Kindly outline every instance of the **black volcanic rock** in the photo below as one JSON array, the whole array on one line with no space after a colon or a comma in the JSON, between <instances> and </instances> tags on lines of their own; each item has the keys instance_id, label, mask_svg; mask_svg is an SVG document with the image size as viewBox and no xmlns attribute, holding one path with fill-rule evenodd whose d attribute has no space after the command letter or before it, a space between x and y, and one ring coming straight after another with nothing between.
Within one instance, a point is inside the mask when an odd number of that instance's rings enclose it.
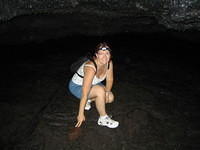
<instances>
[{"instance_id":1,"label":"black volcanic rock","mask_svg":"<svg viewBox=\"0 0 200 150\"><path fill-rule=\"evenodd\" d=\"M142 23L147 24L151 24L152 20L147 18L155 18L159 24L165 25L165 27L179 30L183 30L193 28L199 29L199 25L200 3L198 0L147 0L143 1L139 0L132 0L134 1L126 0L121 1L119 0L6 0L8 1L2 0L0 2L0 20L2 21L9 20L14 17L22 15L39 14L69 14L67 15L74 14L81 15L89 20L96 18L96 22L100 18L107 18L112 21L122 19L124 22L120 22L121 26L124 30L129 30L129 26L137 24L138 22L141 23L141 19L137 19L142 17ZM107 23L106 19L102 20L100 25ZM91 31L97 33L102 31L97 30L97 32ZM80 17L75 15L75 18ZM106 33L109 31L104 31ZM89 17L92 15L93 17Z\"/></svg>"}]
</instances>

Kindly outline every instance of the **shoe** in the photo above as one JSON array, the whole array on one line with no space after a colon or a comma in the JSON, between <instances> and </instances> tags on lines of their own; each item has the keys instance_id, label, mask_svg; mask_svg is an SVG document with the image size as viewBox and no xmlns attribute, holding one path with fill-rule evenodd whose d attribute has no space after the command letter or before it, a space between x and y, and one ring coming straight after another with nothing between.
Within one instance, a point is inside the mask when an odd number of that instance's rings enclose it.
<instances>
[{"instance_id":1,"label":"shoe","mask_svg":"<svg viewBox=\"0 0 200 150\"><path fill-rule=\"evenodd\" d=\"M101 118L101 116L98 120L98 125L103 126L107 126L109 128L115 128L119 126L119 122L112 119L108 116L104 117L106 118Z\"/></svg>"},{"instance_id":2,"label":"shoe","mask_svg":"<svg viewBox=\"0 0 200 150\"><path fill-rule=\"evenodd\" d=\"M91 100L88 99L85 106L85 110L90 110L91 108Z\"/></svg>"}]
</instances>

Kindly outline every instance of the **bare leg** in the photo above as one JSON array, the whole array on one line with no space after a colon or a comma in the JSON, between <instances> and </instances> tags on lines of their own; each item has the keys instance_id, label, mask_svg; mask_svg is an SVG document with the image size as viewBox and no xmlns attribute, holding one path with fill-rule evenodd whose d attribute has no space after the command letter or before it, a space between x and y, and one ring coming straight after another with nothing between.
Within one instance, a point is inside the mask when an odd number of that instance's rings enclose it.
<instances>
[{"instance_id":1,"label":"bare leg","mask_svg":"<svg viewBox=\"0 0 200 150\"><path fill-rule=\"evenodd\" d=\"M95 101L96 107L98 111L100 116L108 115L107 114L105 108L105 88L101 86L97 85L96 85L92 87L89 94L89 99L91 99Z\"/></svg>"},{"instance_id":2,"label":"bare leg","mask_svg":"<svg viewBox=\"0 0 200 150\"><path fill-rule=\"evenodd\" d=\"M106 126L110 128L114 128L118 127L119 123L119 122L112 119L108 116L104 116L107 115L105 108L106 98L105 88L101 86L97 85L96 85L94 86L93 86L89 94L89 97L87 97L91 99L95 98L96 107L98 111L100 116L97 123L102 126ZM109 95L110 97L110 101L108 102L112 102L114 98L114 96L113 95Z\"/></svg>"}]
</instances>

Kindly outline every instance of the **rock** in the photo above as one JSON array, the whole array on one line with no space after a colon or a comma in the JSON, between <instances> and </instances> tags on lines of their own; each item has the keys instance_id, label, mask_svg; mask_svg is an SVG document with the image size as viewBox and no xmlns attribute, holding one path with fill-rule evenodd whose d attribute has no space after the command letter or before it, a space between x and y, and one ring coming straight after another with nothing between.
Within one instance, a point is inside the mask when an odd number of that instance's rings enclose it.
<instances>
[{"instance_id":1,"label":"rock","mask_svg":"<svg viewBox=\"0 0 200 150\"><path fill-rule=\"evenodd\" d=\"M84 14L84 18L86 18L90 21L94 19L91 15L94 15L96 19L95 22L97 22L100 17L106 18L103 20L101 20L100 26L101 30L92 31L96 34L103 33L109 33L109 30L106 30L107 26L103 26L107 23L107 18L110 20L114 20L113 25L117 25L114 24L116 20L122 20L120 23L120 27L122 27L124 32L130 32L130 26L140 23L145 24L151 24L153 20L149 18L154 18L158 24L161 24L168 28L179 30L183 30L195 28L199 30L200 1L194 0L154 0L144 1L136 0L132 1L126 0L122 1L118 0L66 0L49 0L45 1L33 0L26 1L16 0L9 0L7 1L0 1L0 8L1 11L0 16L0 21L10 20L14 17L22 15L39 14L70 14L75 13ZM76 18L80 17L77 14L75 17ZM143 17L142 22L140 21Z\"/></svg>"}]
</instances>

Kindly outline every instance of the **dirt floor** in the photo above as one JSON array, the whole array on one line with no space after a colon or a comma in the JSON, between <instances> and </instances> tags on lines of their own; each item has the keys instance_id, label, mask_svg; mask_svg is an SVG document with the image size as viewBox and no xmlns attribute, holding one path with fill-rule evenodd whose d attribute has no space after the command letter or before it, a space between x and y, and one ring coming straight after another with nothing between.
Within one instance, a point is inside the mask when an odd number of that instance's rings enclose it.
<instances>
[{"instance_id":1,"label":"dirt floor","mask_svg":"<svg viewBox=\"0 0 200 150\"><path fill-rule=\"evenodd\" d=\"M98 114L93 103L91 110L85 112L86 116L86 122L79 128L74 128L79 104L79 101L70 94L66 87L71 75L69 68L74 59L83 54L85 49L92 47L99 39L94 37L90 38L78 37L47 41L46 43L8 46L2 47L6 51L4 60L1 64L0 111L0 139L1 149L6 150L66 150L70 149L75 150L148 150L196 150L200 149L200 136L199 119L200 115L199 106L199 97L200 90L199 83L198 60L196 56L189 52L194 48L192 44L183 45L184 41L175 40L167 41L160 36L152 35L148 37L136 36L132 39L129 37L116 37L114 38L106 37L113 46L113 55L115 78L113 89L115 96L115 101L111 104L106 104L107 112L116 120L120 121L120 126L115 129L111 129L97 125ZM178 51L177 49L184 50L185 46L189 49L187 53ZM83 51L74 51L83 48ZM17 51L14 49L22 49Z\"/></svg>"}]
</instances>

